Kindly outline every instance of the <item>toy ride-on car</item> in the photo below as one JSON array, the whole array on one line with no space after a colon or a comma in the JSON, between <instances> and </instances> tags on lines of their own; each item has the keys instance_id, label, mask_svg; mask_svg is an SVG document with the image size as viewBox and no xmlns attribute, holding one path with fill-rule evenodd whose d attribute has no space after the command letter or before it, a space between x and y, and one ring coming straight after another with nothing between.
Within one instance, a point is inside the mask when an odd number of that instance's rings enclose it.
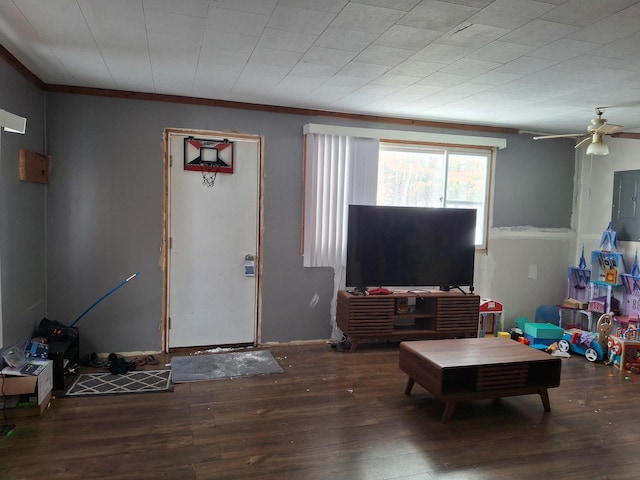
<instances>
[{"instance_id":1,"label":"toy ride-on car","mask_svg":"<svg viewBox=\"0 0 640 480\"><path fill-rule=\"evenodd\" d=\"M586 359L591 362L600 361L604 359L604 353L602 347L597 340L597 335L591 332L587 332L579 329L571 329L566 331L562 339L558 341L558 347L561 352L573 352L585 356Z\"/></svg>"}]
</instances>

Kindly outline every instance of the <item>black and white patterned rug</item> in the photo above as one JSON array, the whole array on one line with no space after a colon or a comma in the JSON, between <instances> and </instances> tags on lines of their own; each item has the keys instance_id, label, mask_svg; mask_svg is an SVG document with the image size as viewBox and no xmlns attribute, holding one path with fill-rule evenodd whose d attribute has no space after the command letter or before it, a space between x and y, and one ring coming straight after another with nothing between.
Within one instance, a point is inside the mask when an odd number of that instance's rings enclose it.
<instances>
[{"instance_id":1,"label":"black and white patterned rug","mask_svg":"<svg viewBox=\"0 0 640 480\"><path fill-rule=\"evenodd\" d=\"M171 380L171 370L141 370L139 371L132 371L122 375L116 375L109 373L87 373L79 375L66 392L65 396L111 395L116 394L159 392L166 391L172 391L174 386Z\"/></svg>"}]
</instances>

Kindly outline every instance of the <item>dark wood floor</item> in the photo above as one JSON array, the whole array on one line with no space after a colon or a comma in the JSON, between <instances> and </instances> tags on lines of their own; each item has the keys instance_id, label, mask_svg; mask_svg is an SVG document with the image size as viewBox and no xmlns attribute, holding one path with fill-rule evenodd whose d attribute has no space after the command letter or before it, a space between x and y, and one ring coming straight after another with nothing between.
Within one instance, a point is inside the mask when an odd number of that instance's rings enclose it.
<instances>
[{"instance_id":1,"label":"dark wood floor","mask_svg":"<svg viewBox=\"0 0 640 480\"><path fill-rule=\"evenodd\" d=\"M285 374L175 385L175 392L86 398L57 398L43 416L15 420L14 435L0 440L0 478L9 480L40 479L296 479L426 479L635 479L640 477L640 377L577 356L564 360L561 387L550 390L552 412L545 414L538 395L477 402L459 406L449 424L440 423L444 405L416 385L411 396L403 394L407 378L398 368L398 345L362 345L355 354L337 352L324 345L276 346L269 348L285 370Z\"/></svg>"}]
</instances>

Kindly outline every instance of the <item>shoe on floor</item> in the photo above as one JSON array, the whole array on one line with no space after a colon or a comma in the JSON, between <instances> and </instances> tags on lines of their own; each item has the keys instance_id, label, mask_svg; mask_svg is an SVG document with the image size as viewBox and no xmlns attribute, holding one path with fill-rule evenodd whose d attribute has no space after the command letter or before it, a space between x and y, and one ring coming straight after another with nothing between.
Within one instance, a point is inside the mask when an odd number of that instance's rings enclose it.
<instances>
[{"instance_id":1,"label":"shoe on floor","mask_svg":"<svg viewBox=\"0 0 640 480\"><path fill-rule=\"evenodd\" d=\"M150 365L158 365L159 363L159 361L152 355L148 355L146 358L146 363Z\"/></svg>"},{"instance_id":2,"label":"shoe on floor","mask_svg":"<svg viewBox=\"0 0 640 480\"><path fill-rule=\"evenodd\" d=\"M91 367L98 368L104 368L108 365L107 364L106 362L100 361L98 355L94 352L93 351L90 355L89 360L89 364Z\"/></svg>"}]
</instances>

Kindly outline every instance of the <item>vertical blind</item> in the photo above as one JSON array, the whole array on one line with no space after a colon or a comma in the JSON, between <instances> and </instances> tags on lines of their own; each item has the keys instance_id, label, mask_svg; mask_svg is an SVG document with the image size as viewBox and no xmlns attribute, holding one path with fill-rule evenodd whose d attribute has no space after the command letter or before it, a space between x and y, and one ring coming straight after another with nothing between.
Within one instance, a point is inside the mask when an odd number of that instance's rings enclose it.
<instances>
[{"instance_id":1,"label":"vertical blind","mask_svg":"<svg viewBox=\"0 0 640 480\"><path fill-rule=\"evenodd\" d=\"M341 340L342 334L336 325L337 292L345 287L343 274L346 263L348 208L349 204L361 204L374 205L376 201L378 154L379 143L377 139L324 134L306 134L305 177L304 237L303 254L305 267L332 267L334 271L333 297L330 306L330 322L333 340Z\"/></svg>"},{"instance_id":2,"label":"vertical blind","mask_svg":"<svg viewBox=\"0 0 640 480\"><path fill-rule=\"evenodd\" d=\"M306 134L304 238L304 267L344 267L346 261L347 215L349 204L361 204L374 205L376 200L378 155L379 144L378 139L319 134Z\"/></svg>"}]
</instances>

